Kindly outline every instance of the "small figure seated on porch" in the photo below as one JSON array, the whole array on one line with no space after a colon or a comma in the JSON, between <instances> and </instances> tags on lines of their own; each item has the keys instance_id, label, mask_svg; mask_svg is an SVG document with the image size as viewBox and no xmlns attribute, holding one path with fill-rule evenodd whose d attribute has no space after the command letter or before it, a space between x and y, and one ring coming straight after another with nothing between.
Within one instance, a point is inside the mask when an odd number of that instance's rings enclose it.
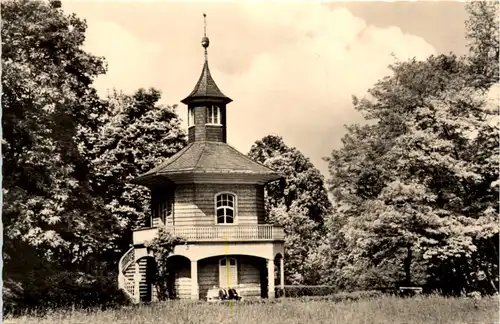
<instances>
[{"instance_id":1,"label":"small figure seated on porch","mask_svg":"<svg viewBox=\"0 0 500 324\"><path fill-rule=\"evenodd\" d=\"M220 300L224 300L227 299L228 294L227 293L225 289L221 288L218 293L219 294L219 298Z\"/></svg>"},{"instance_id":2,"label":"small figure seated on porch","mask_svg":"<svg viewBox=\"0 0 500 324\"><path fill-rule=\"evenodd\" d=\"M240 300L241 298L242 297L238 295L238 294L234 288L229 288L228 293L228 299L231 300Z\"/></svg>"},{"instance_id":3,"label":"small figure seated on porch","mask_svg":"<svg viewBox=\"0 0 500 324\"><path fill-rule=\"evenodd\" d=\"M215 285L212 289L208 290L206 300L210 302L216 301L233 300L240 300L243 298L242 297L238 295L238 294L234 288L230 288L226 290L225 288L216 288Z\"/></svg>"}]
</instances>

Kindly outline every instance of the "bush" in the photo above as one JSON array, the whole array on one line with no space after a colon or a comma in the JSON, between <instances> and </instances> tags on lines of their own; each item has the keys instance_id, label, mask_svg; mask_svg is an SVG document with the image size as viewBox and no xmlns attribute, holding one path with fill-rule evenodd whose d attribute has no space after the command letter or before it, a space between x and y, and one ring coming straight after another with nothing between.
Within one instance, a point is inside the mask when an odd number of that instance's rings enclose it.
<instances>
[{"instance_id":1,"label":"bush","mask_svg":"<svg viewBox=\"0 0 500 324\"><path fill-rule=\"evenodd\" d=\"M327 301L337 302L349 300L354 300L374 298L384 295L383 291L374 290L347 292L338 292L338 289L332 286L320 286L290 285L285 287L284 291L279 287L274 288L276 297L281 297L296 298L303 301L318 301L322 300Z\"/></svg>"},{"instance_id":2,"label":"bush","mask_svg":"<svg viewBox=\"0 0 500 324\"><path fill-rule=\"evenodd\" d=\"M316 286L294 285L284 286L284 296L287 297L291 297L314 296L324 296L333 294L338 291L336 287L330 286ZM283 293L278 286L276 289L276 296L282 296Z\"/></svg>"},{"instance_id":3,"label":"bush","mask_svg":"<svg viewBox=\"0 0 500 324\"><path fill-rule=\"evenodd\" d=\"M3 308L4 314L10 313L17 314L26 312L29 313L34 311L42 313L49 309L56 309L68 307L81 308L99 308L103 309L128 304L129 300L117 286L115 275L99 276L93 276L78 272L61 272L56 274L42 278L38 278L33 282L28 282L21 284L11 282L4 287L4 303Z\"/></svg>"}]
</instances>

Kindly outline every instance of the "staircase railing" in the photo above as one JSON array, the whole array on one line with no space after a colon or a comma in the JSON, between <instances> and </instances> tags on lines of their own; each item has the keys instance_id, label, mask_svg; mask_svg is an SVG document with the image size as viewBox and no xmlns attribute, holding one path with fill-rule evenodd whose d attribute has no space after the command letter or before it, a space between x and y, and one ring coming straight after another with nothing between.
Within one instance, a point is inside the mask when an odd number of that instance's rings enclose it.
<instances>
[{"instance_id":1,"label":"staircase railing","mask_svg":"<svg viewBox=\"0 0 500 324\"><path fill-rule=\"evenodd\" d=\"M125 272L130 265L134 262L135 257L134 248L131 248L120 258L118 266L119 267L118 272L118 285L119 289L123 290L128 297L135 303L138 303L137 299L135 295L135 285L133 281L126 277Z\"/></svg>"}]
</instances>

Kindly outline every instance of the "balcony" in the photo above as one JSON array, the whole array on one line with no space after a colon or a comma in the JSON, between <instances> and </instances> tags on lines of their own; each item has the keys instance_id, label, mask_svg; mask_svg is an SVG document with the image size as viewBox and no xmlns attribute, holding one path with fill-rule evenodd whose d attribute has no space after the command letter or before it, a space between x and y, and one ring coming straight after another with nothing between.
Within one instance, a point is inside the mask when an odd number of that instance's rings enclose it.
<instances>
[{"instance_id":1,"label":"balcony","mask_svg":"<svg viewBox=\"0 0 500 324\"><path fill-rule=\"evenodd\" d=\"M181 226L167 227L167 230L175 236L183 238L189 242L219 242L232 241L230 242L280 241L284 241L284 233L283 228L270 225L222 225L220 226ZM156 235L158 228L147 228L134 231L133 236L133 244L142 244L153 239Z\"/></svg>"}]
</instances>

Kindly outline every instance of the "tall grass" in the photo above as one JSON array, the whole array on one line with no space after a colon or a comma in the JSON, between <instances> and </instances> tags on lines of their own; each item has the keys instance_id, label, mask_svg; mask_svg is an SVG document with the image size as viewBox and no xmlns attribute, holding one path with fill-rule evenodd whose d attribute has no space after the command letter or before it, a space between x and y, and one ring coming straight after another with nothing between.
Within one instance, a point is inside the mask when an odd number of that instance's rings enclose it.
<instances>
[{"instance_id":1,"label":"tall grass","mask_svg":"<svg viewBox=\"0 0 500 324\"><path fill-rule=\"evenodd\" d=\"M55 311L39 317L32 315L4 319L4 323L49 324L53 323L70 324L82 323L89 324L121 323L140 324L144 323L187 324L300 324L304 323L319 324L335 324L339 323L360 324L374 323L407 324L411 323L426 324L488 324L499 323L498 314L498 297L474 299L468 298L447 298L436 296L405 298L390 296L384 296L365 300L333 302L283 298L272 301L234 303L230 304L210 304L203 302L189 302L175 301L121 308L116 310L96 311L79 311L73 310Z\"/></svg>"}]
</instances>

